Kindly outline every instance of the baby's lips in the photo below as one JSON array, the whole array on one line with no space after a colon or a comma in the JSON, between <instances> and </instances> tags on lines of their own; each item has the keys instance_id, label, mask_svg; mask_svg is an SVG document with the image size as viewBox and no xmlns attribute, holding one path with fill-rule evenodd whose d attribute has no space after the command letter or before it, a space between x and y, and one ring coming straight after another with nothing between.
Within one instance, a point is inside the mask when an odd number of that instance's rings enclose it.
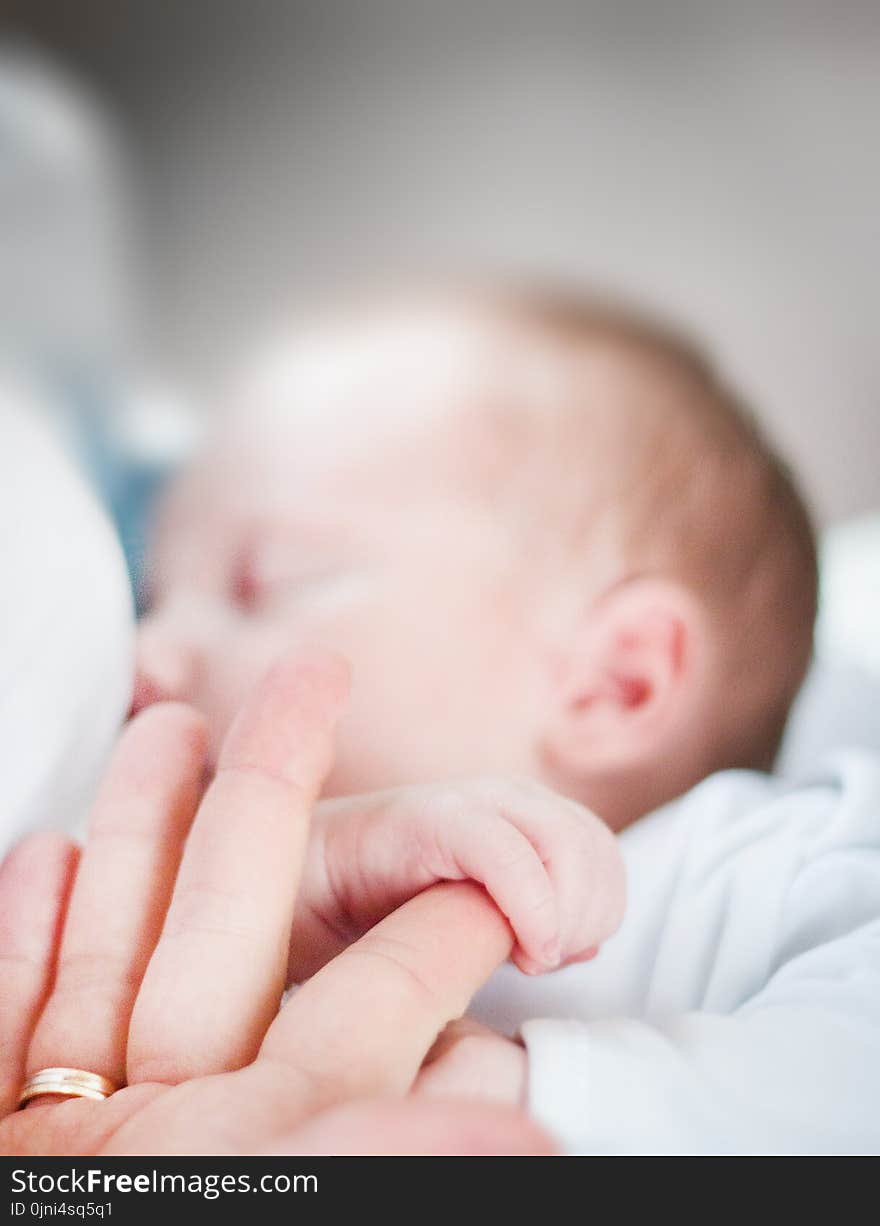
<instances>
[{"instance_id":1,"label":"baby's lips","mask_svg":"<svg viewBox=\"0 0 880 1226\"><path fill-rule=\"evenodd\" d=\"M138 672L135 680L130 708L128 714L128 719L132 718L148 707L162 701L165 696L160 686L153 680Z\"/></svg>"}]
</instances>

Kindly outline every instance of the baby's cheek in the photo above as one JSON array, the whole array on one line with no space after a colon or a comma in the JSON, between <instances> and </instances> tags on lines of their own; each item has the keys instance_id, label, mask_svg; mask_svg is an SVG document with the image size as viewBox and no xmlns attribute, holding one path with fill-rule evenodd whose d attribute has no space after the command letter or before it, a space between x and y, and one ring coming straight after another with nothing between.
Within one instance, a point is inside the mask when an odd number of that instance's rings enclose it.
<instances>
[{"instance_id":1,"label":"baby's cheek","mask_svg":"<svg viewBox=\"0 0 880 1226\"><path fill-rule=\"evenodd\" d=\"M341 795L378 790L409 781L414 776L410 741L413 716L402 722L401 712L410 706L395 688L393 671L374 670L374 659L352 659L352 692L348 708L339 725L334 764L325 788L327 794ZM421 722L420 713L414 717Z\"/></svg>"},{"instance_id":2,"label":"baby's cheek","mask_svg":"<svg viewBox=\"0 0 880 1226\"><path fill-rule=\"evenodd\" d=\"M247 634L241 632L229 634L205 662L195 703L208 722L211 756L215 761L224 736L245 700L286 647L284 637L265 633Z\"/></svg>"}]
</instances>

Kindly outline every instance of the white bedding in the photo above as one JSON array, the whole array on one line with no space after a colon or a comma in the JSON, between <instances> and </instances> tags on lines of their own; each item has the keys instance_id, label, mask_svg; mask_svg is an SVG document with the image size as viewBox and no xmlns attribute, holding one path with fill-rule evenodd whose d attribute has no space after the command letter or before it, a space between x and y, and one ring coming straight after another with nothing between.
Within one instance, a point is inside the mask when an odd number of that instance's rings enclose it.
<instances>
[{"instance_id":1,"label":"white bedding","mask_svg":"<svg viewBox=\"0 0 880 1226\"><path fill-rule=\"evenodd\" d=\"M572 1152L586 1154L880 1154L880 758L851 752L838 755L799 783L748 771L716 773L681 799L625 829L620 840L627 866L629 901L623 927L593 961L535 979L504 966L476 999L474 1012L485 1022L507 1031L520 1028L529 1051L529 1102L532 1113Z\"/></svg>"},{"instance_id":2,"label":"white bedding","mask_svg":"<svg viewBox=\"0 0 880 1226\"><path fill-rule=\"evenodd\" d=\"M830 751L844 747L864 748L880 753L880 513L842 524L826 532L820 554L821 584L820 612L816 632L816 661L793 710L777 770L792 777L807 771Z\"/></svg>"},{"instance_id":3,"label":"white bedding","mask_svg":"<svg viewBox=\"0 0 880 1226\"><path fill-rule=\"evenodd\" d=\"M29 830L50 827L75 828L83 815L131 697L133 617L129 586L121 554L108 521L23 395L4 385L0 387L0 721L0 853Z\"/></svg>"}]
</instances>

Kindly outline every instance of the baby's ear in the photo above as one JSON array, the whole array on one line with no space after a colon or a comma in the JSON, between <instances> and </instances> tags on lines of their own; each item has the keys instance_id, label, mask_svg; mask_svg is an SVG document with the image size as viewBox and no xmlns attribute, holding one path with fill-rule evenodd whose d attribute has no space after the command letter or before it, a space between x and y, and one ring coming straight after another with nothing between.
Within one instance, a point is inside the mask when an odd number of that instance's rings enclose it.
<instances>
[{"instance_id":1,"label":"baby's ear","mask_svg":"<svg viewBox=\"0 0 880 1226\"><path fill-rule=\"evenodd\" d=\"M645 768L669 754L681 753L705 711L709 685L709 641L707 612L699 600L680 583L657 577L637 577L612 586L583 611L562 648L563 666L559 671L554 698L554 718L544 746L556 769L574 778Z\"/></svg>"}]
</instances>

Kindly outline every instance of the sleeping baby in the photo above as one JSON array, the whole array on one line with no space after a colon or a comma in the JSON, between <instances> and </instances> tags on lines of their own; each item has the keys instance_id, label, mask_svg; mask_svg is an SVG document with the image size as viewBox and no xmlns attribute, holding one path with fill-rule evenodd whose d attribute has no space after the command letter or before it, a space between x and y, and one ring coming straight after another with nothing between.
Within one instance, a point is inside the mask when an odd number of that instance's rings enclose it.
<instances>
[{"instance_id":1,"label":"sleeping baby","mask_svg":"<svg viewBox=\"0 0 880 1226\"><path fill-rule=\"evenodd\" d=\"M876 914L880 913L880 873L866 874L848 849L878 845L865 761L845 759L797 790L767 775L811 654L817 561L809 519L794 483L731 390L693 348L663 328L623 310L548 290L476 287L356 302L288 329L246 373L212 444L172 490L158 519L139 643L135 709L172 697L194 704L207 718L215 751L246 693L275 657L298 642L328 644L353 664L352 696L316 820L291 951L291 980L301 980L405 899L440 879L481 881L512 925L518 970L503 968L475 1002L474 1013L495 1030L475 1029L470 1053L498 1070L486 1093L523 1102L573 1152L801 1152L873 1145L877 1126L867 1122L865 1061L877 1068ZM485 1081L469 1067L458 1092Z\"/></svg>"}]
</instances>

